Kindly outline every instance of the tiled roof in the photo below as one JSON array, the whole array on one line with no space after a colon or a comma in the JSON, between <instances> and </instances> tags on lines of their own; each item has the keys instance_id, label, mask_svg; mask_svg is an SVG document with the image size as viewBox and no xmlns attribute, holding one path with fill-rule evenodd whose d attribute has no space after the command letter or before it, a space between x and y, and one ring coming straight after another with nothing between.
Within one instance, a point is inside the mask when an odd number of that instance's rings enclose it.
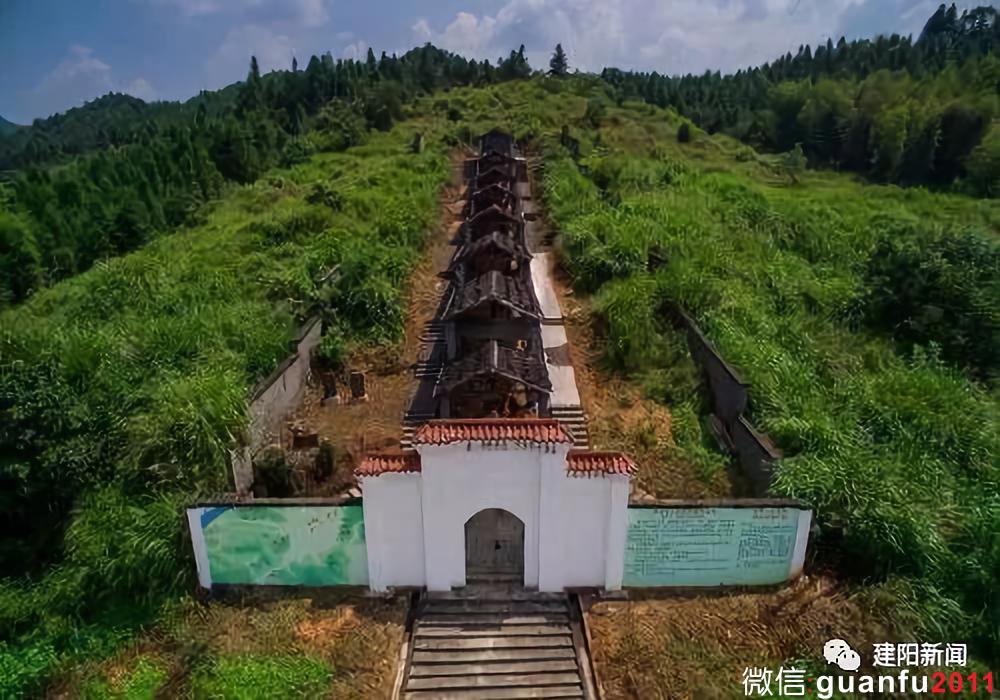
<instances>
[{"instance_id":1,"label":"tiled roof","mask_svg":"<svg viewBox=\"0 0 1000 700\"><path fill-rule=\"evenodd\" d=\"M473 241L464 243L457 251L450 266L454 268L458 263L470 258L474 258L485 251L495 250L514 258L525 261L529 260L531 256L519 241L499 231L494 231Z\"/></svg>"},{"instance_id":2,"label":"tiled roof","mask_svg":"<svg viewBox=\"0 0 1000 700\"><path fill-rule=\"evenodd\" d=\"M441 318L447 321L488 301L494 301L508 307L522 315L536 319L540 318L540 310L533 291L530 285L529 268L523 265L514 275L505 275L499 271L491 270L472 280L466 280L462 277L455 279L452 285L454 292Z\"/></svg>"},{"instance_id":3,"label":"tiled roof","mask_svg":"<svg viewBox=\"0 0 1000 700\"><path fill-rule=\"evenodd\" d=\"M363 459L361 463L355 470L355 474L359 476L376 476L388 473L412 473L421 471L420 455L414 452L384 452L370 454Z\"/></svg>"},{"instance_id":4,"label":"tiled roof","mask_svg":"<svg viewBox=\"0 0 1000 700\"><path fill-rule=\"evenodd\" d=\"M450 392L456 387L476 377L501 376L539 391L550 393L552 388L546 367L541 358L532 353L519 351L502 345L496 340L489 340L477 349L446 365L440 375L435 390L435 395Z\"/></svg>"},{"instance_id":5,"label":"tiled roof","mask_svg":"<svg viewBox=\"0 0 1000 700\"><path fill-rule=\"evenodd\" d=\"M508 419L500 418L433 420L420 427L414 434L413 443L417 445L445 445L465 441L488 442L513 441L555 444L572 444L572 438L556 419L534 418Z\"/></svg>"},{"instance_id":6,"label":"tiled roof","mask_svg":"<svg viewBox=\"0 0 1000 700\"><path fill-rule=\"evenodd\" d=\"M633 475L637 470L637 465L628 455L618 452L602 452L583 450L575 450L570 452L567 458L567 472L574 475L608 474Z\"/></svg>"}]
</instances>

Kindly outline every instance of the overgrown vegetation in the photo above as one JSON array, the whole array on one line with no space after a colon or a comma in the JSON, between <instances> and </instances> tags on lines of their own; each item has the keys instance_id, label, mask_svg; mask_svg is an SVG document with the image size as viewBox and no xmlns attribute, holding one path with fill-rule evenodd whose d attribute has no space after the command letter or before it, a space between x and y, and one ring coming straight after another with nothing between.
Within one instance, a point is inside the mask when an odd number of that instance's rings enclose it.
<instances>
[{"instance_id":1,"label":"overgrown vegetation","mask_svg":"<svg viewBox=\"0 0 1000 700\"><path fill-rule=\"evenodd\" d=\"M494 86L493 82L529 77L522 49L493 67L424 47L397 58L344 63L315 57L306 70L261 76L182 105L145 105L113 97L6 137L2 157L22 170L0 190L0 293L6 305L0 316L0 637L0 696L38 693L57 675L115 655L189 583L193 572L181 525L184 502L225 487L226 451L246 425L246 389L280 360L299 320L318 310L328 323L319 358L337 365L354 342L394 343L404 327L400 291L437 211L437 192L448 176L445 151L494 126L505 127L545 156L542 186L567 271L601 323L607 364L671 409L672 449L707 478L722 467L706 424L703 388L665 311L671 303L684 307L752 384L750 418L785 451L774 490L815 505L824 559L865 584L895 621L933 640L969 639L982 659L1000 658L1000 412L997 404L1000 205L960 194L872 185L805 168L809 162L861 170L872 178L995 194L999 175L994 12L958 16L943 8L916 44L897 38L830 46L735 76L668 79L612 73L570 76L562 58L551 75ZM198 637L172 634L188 685L212 695L238 675L310 689L336 682L345 665L334 658L287 660L288 651L245 645L194 666ZM153 654L124 676L89 678L94 697L142 695L173 672ZM700 124L787 153L771 157Z\"/></svg>"},{"instance_id":2,"label":"overgrown vegetation","mask_svg":"<svg viewBox=\"0 0 1000 700\"><path fill-rule=\"evenodd\" d=\"M678 143L676 116L632 105L610 110L598 130L590 130L582 97L574 110L561 107L566 119L577 120L581 157L574 162L552 132L541 139L546 158L544 189L549 212L563 236L565 263L580 291L591 294L607 328L607 361L681 408L657 377L678 341L667 320L667 306L677 303L693 315L720 350L752 382L751 418L785 450L774 491L814 503L823 534L819 543L828 558L842 552L844 573L893 587L897 613L922 625L929 638L968 638L987 659L1000 653L1000 601L995 583L1000 567L1000 437L996 385L997 309L1000 305L996 206L958 196L857 184L842 177L803 172L797 185L780 176L774 163L724 139L695 136L690 144Z\"/></svg>"},{"instance_id":3,"label":"overgrown vegetation","mask_svg":"<svg viewBox=\"0 0 1000 700\"><path fill-rule=\"evenodd\" d=\"M916 41L895 34L851 41L830 39L814 48L807 44L771 62L724 76L716 72L678 77L607 69L601 74L614 88L617 102L640 99L660 107L670 107L710 133L722 132L764 149L786 152L801 144L811 164L860 172L877 181L945 186L964 176L964 188L978 196L995 196L1000 172L997 167L1000 135L994 121L1000 113L997 88L1000 66L995 50L1000 40L1000 25L996 8L982 7L958 13L955 6L940 5Z\"/></svg>"},{"instance_id":4,"label":"overgrown vegetation","mask_svg":"<svg viewBox=\"0 0 1000 700\"><path fill-rule=\"evenodd\" d=\"M0 362L2 538L0 566L9 577L0 586L0 668L12 668L0 681L0 696L41 681L59 659L101 651L119 640L118 631L146 618L164 596L185 588L193 571L182 538L182 504L194 494L221 490L226 484L226 451L245 426L247 389L283 357L298 320L321 307L338 338L393 343L402 329L401 287L437 212L437 192L449 173L440 143L416 155L409 148L414 132L402 127L341 154L318 154L300 165L274 172L207 208L202 225L159 238L135 253L103 263L1 314ZM336 208L305 201L318 183L337 193ZM341 273L331 286L317 283L336 265Z\"/></svg>"},{"instance_id":5,"label":"overgrown vegetation","mask_svg":"<svg viewBox=\"0 0 1000 700\"><path fill-rule=\"evenodd\" d=\"M277 71L261 76L255 58L245 81L214 93L205 92L185 103L146 103L123 95L109 95L0 138L0 171L19 168L9 183L0 183L0 303L20 301L47 284L88 269L94 262L133 250L161 232L183 223L197 223L201 204L219 195L229 183L251 183L269 168L297 164L316 151L340 150L360 142L369 127L386 132L403 114L403 104L417 95L458 85L485 84L528 76L529 71L522 49L494 65L469 60L427 45L402 55L377 58L370 49L366 61L333 60L329 53L311 58L304 70Z\"/></svg>"}]
</instances>

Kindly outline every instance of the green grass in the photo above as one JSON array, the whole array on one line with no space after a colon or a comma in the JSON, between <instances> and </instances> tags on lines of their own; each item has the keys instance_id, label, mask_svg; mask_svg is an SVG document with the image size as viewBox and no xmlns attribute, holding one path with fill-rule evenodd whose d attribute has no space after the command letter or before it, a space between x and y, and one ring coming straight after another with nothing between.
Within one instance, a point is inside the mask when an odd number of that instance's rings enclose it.
<instances>
[{"instance_id":1,"label":"green grass","mask_svg":"<svg viewBox=\"0 0 1000 700\"><path fill-rule=\"evenodd\" d=\"M211 662L201 671L195 674L191 684L193 697L209 700L267 700L278 697L291 698L316 698L324 696L334 671L321 660L305 656L248 656L222 657Z\"/></svg>"},{"instance_id":2,"label":"green grass","mask_svg":"<svg viewBox=\"0 0 1000 700\"><path fill-rule=\"evenodd\" d=\"M87 630L121 630L125 636L165 598L191 585L193 568L183 530L183 504L198 494L225 489L227 449L245 428L247 390L284 357L297 324L315 309L321 309L332 328L326 345L362 342L392 344L400 339L403 323L402 287L438 212L438 191L449 175L443 142L432 143L419 155L410 150L414 130L404 125L345 152L319 154L292 168L271 172L253 185L237 188L203 210L201 224L166 235L128 255L108 261L37 294L21 306L0 313L0 403L5 413L0 472L5 510L17 533L0 541L0 562L5 573L25 572L23 577L0 580L0 665L0 695L37 687L57 664L106 650L101 644L90 644ZM339 265L339 281L321 288L315 280ZM106 619L105 610L125 611L128 620ZM16 668L21 653L39 661Z\"/></svg>"},{"instance_id":3,"label":"green grass","mask_svg":"<svg viewBox=\"0 0 1000 700\"><path fill-rule=\"evenodd\" d=\"M586 121L586 99L595 87L585 81L547 81L470 93L454 91L450 100L466 104L467 119L474 125L494 106L544 153L543 189L549 215L562 235L563 260L579 292L589 294L607 326L606 360L683 416L682 427L692 424L690 394L671 390L670 383L687 379L663 373L676 359L676 336L666 323L664 304L677 303L694 315L709 337L752 384L750 418L785 450L773 491L813 503L822 534L815 544L829 562L842 561L842 574L891 588L898 620L912 622L925 637L967 639L987 659L1000 656L1000 430L995 382L964 371L962 362L946 360L933 341L917 344L897 342L891 329L864 325L866 306L874 281L868 277L872 255L886 242L942 240L975 240L995 257L986 295L1000 308L995 265L1000 203L952 194L865 184L848 176L808 171L795 186L776 163L725 137L711 137L695 130L691 144L677 143L677 116L642 104L608 105L597 129ZM674 436L681 452L702 449L705 435L687 427ZM578 162L559 142L563 125L581 142ZM982 323L996 324L995 314L980 317Z\"/></svg>"},{"instance_id":4,"label":"green grass","mask_svg":"<svg viewBox=\"0 0 1000 700\"><path fill-rule=\"evenodd\" d=\"M134 666L119 678L111 679L104 677L93 678L84 683L79 693L84 700L154 700L167 678L167 672L156 659L142 656L136 659Z\"/></svg>"}]
</instances>

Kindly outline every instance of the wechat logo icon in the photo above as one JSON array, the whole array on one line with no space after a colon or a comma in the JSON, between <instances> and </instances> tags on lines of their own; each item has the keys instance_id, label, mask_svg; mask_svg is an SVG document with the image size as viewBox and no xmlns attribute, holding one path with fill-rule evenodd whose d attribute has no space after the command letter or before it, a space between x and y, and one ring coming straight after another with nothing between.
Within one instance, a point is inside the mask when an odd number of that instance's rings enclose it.
<instances>
[{"instance_id":1,"label":"wechat logo icon","mask_svg":"<svg viewBox=\"0 0 1000 700\"><path fill-rule=\"evenodd\" d=\"M857 670L860 666L860 655L850 647L846 641L839 639L831 639L824 646L823 651L823 655L827 662L831 664L836 664L841 670L853 672Z\"/></svg>"}]
</instances>

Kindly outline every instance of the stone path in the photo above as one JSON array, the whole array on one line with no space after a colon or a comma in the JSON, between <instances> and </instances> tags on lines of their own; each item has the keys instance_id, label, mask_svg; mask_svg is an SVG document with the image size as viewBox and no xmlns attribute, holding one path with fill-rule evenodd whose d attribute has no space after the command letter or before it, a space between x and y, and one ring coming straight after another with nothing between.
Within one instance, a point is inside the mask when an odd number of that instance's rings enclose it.
<instances>
[{"instance_id":1,"label":"stone path","mask_svg":"<svg viewBox=\"0 0 1000 700\"><path fill-rule=\"evenodd\" d=\"M408 650L406 668L399 695L404 700L493 700L532 698L594 698L592 675L577 612L566 595L525 592L516 588L495 587L483 594L471 586L460 592L436 594L423 598L417 608Z\"/></svg>"}]
</instances>

